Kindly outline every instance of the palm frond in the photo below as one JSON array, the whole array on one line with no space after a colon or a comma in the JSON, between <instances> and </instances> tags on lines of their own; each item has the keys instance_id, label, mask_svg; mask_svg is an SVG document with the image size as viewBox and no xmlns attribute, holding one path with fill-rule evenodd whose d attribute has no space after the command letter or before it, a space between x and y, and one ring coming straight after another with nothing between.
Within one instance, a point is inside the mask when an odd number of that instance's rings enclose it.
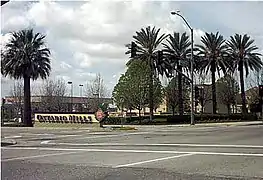
<instances>
[{"instance_id":1,"label":"palm frond","mask_svg":"<svg viewBox=\"0 0 263 180\"><path fill-rule=\"evenodd\" d=\"M44 46L45 44L44 40L45 36L38 33L34 34L33 29L26 30L22 30L17 32L13 32L10 41L5 45L5 49L1 55L2 56L1 63L2 67L0 72L5 76L9 76L15 79L19 79L27 76L35 80L40 77L40 78L45 79L49 74L51 69L50 62L50 50Z\"/></svg>"},{"instance_id":2,"label":"palm frond","mask_svg":"<svg viewBox=\"0 0 263 180\"><path fill-rule=\"evenodd\" d=\"M246 73L246 77L249 73L249 69L253 71L253 70L257 70L263 67L263 64L260 58L261 54L257 52L258 48L256 45L253 45L254 41L246 34L245 35L235 34L235 35L230 37L230 38L227 42L228 47L229 45L229 50L230 57L232 61L232 65L236 68L240 69L238 70L244 69Z\"/></svg>"}]
</instances>

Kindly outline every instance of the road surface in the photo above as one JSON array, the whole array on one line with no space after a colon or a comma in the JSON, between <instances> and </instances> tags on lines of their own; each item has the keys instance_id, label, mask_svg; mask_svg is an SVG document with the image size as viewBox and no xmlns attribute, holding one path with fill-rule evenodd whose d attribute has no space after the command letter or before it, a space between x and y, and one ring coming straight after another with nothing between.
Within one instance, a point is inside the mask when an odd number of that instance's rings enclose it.
<instances>
[{"instance_id":1,"label":"road surface","mask_svg":"<svg viewBox=\"0 0 263 180\"><path fill-rule=\"evenodd\" d=\"M230 126L208 127L146 126L135 131L111 131L93 132L92 129L46 129L36 128L32 129L24 128L2 128L2 139L15 139L18 144L11 146L6 146L1 148L2 154L2 179L19 180L55 179L70 180L80 179L91 180L133 180L138 179L149 180L198 179L202 180L207 179L263 179L263 125L254 125L252 126Z\"/></svg>"}]
</instances>

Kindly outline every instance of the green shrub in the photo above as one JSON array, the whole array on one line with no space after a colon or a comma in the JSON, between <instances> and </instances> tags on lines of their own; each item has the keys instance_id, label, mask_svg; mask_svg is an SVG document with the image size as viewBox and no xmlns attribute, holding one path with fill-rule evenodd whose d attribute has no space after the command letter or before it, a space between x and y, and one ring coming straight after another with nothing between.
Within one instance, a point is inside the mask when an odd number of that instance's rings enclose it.
<instances>
[{"instance_id":1,"label":"green shrub","mask_svg":"<svg viewBox=\"0 0 263 180\"><path fill-rule=\"evenodd\" d=\"M257 116L253 114L244 115L240 114L233 114L229 115L225 114L205 114L201 115L199 114L194 117L196 123L216 122L222 122L241 121L253 121L257 120ZM190 115L186 115L182 116L177 115L175 116L171 116L167 117L167 121L169 125L169 123L176 124L180 124L189 123L191 122L191 118Z\"/></svg>"},{"instance_id":2,"label":"green shrub","mask_svg":"<svg viewBox=\"0 0 263 180\"><path fill-rule=\"evenodd\" d=\"M194 118L196 123L210 123L223 122L244 121L255 121L257 120L257 116L253 114L249 114L245 116L241 114L233 114L229 115L225 114L217 114L213 115L211 114L207 114L199 115L201 114L196 114ZM155 116L154 117L154 121L150 121L148 116L142 116L141 119L141 124L153 125L162 124L190 124L191 120L191 116L189 115L182 115L184 116L177 115L173 116L161 115L157 115ZM109 117L102 123L105 124L117 125L120 124L128 124L132 125L140 124L140 118L138 117L126 117L126 119L122 117Z\"/></svg>"}]
</instances>

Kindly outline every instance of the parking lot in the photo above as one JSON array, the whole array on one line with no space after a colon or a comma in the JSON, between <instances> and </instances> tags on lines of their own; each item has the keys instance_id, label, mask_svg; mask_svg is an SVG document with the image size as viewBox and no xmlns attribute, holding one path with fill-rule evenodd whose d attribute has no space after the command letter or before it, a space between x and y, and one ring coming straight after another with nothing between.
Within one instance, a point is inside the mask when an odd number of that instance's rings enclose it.
<instances>
[{"instance_id":1,"label":"parking lot","mask_svg":"<svg viewBox=\"0 0 263 180\"><path fill-rule=\"evenodd\" d=\"M2 128L2 137L6 139L11 138L17 141L16 145L2 147L2 179L23 179L27 180L32 179L100 179L123 179L127 180L142 179L263 179L263 125L248 126L188 127L166 126L147 126L139 128L137 131L114 131L106 130L95 132L91 129L45 129L37 128L29 130L25 128Z\"/></svg>"}]
</instances>

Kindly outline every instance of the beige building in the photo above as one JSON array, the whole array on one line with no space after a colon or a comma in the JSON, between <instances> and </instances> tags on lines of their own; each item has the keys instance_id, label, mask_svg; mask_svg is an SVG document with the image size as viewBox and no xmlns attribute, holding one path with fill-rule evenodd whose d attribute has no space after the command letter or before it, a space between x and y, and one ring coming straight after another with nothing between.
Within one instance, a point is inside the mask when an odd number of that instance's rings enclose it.
<instances>
[{"instance_id":1,"label":"beige building","mask_svg":"<svg viewBox=\"0 0 263 180\"><path fill-rule=\"evenodd\" d=\"M213 112L212 93L212 88L211 84L205 84L201 85L198 85L199 88L203 90L203 93L205 101L206 101L204 105L204 113L211 113ZM246 90L245 94L246 93L247 104L248 112L250 112L249 105L257 95L258 91L258 87L254 87L247 90ZM234 113L241 113L242 111L242 105L241 94L239 93L236 97L236 105L231 106L231 112ZM221 103L217 95L217 113L221 113L224 114L228 113L228 110L226 105ZM196 109L198 113L200 113L202 109L202 107L200 103L198 103L198 105ZM202 94L202 91L201 92Z\"/></svg>"},{"instance_id":2,"label":"beige building","mask_svg":"<svg viewBox=\"0 0 263 180\"><path fill-rule=\"evenodd\" d=\"M139 116L139 110L135 109L131 110L132 111L125 109L124 108L124 112L122 112L119 108L116 113L111 113L117 116L121 116L122 114L123 113L126 115L130 115L130 111L131 113L131 115L134 116ZM161 114L162 113L166 113L168 111L166 103L166 102L165 98L164 100L160 105L154 112L155 115ZM141 110L141 114L142 116L144 115L148 115L150 111L151 110L147 107Z\"/></svg>"}]
</instances>

